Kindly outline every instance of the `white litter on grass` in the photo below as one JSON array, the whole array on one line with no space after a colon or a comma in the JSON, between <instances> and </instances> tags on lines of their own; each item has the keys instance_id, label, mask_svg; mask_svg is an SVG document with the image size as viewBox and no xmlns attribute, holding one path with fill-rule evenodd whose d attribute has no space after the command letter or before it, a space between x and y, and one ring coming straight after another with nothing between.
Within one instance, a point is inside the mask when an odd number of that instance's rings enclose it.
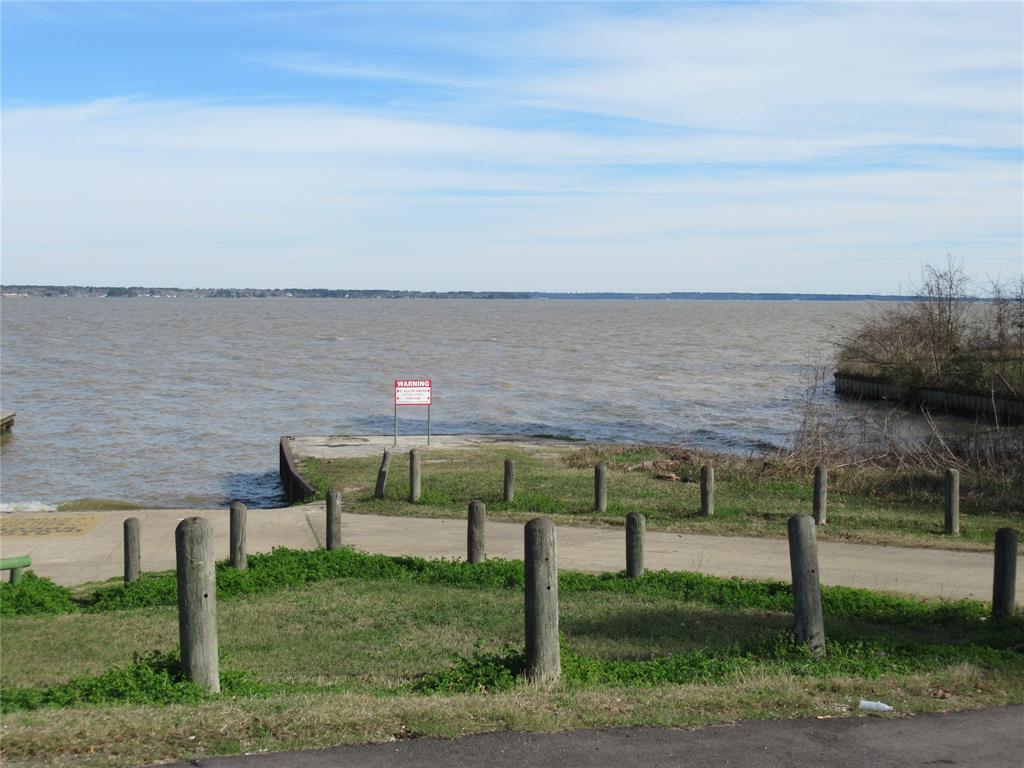
<instances>
[{"instance_id":1,"label":"white litter on grass","mask_svg":"<svg viewBox=\"0 0 1024 768\"><path fill-rule=\"evenodd\" d=\"M879 712L885 712L892 711L894 707L879 701L860 700L859 709L868 711Z\"/></svg>"}]
</instances>

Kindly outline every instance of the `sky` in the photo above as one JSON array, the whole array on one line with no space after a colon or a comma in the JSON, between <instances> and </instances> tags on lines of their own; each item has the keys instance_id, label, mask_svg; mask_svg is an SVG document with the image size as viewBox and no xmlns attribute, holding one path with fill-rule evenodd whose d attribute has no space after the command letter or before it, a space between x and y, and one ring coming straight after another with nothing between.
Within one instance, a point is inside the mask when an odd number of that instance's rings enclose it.
<instances>
[{"instance_id":1,"label":"sky","mask_svg":"<svg viewBox=\"0 0 1024 768\"><path fill-rule=\"evenodd\" d=\"M720 2L678 3L50 3L2 2L2 278L3 283L223 287L553 291L702 291L896 293L911 289L923 266L957 260L982 283L1024 274L1024 3Z\"/></svg>"}]
</instances>

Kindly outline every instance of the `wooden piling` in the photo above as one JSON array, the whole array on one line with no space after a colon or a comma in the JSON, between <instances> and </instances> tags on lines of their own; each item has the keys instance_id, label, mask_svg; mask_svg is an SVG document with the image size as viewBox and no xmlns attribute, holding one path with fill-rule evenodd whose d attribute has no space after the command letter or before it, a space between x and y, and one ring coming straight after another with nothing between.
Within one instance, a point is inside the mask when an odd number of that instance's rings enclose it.
<instances>
[{"instance_id":1,"label":"wooden piling","mask_svg":"<svg viewBox=\"0 0 1024 768\"><path fill-rule=\"evenodd\" d=\"M1002 528L997 530L995 537L994 570L992 608L992 615L994 619L1006 619L1014 616L1015 606L1015 587L1019 533L1015 529L1007 528Z\"/></svg>"},{"instance_id":2,"label":"wooden piling","mask_svg":"<svg viewBox=\"0 0 1024 768\"><path fill-rule=\"evenodd\" d=\"M333 490L327 494L326 505L326 524L325 547L328 550L340 549L342 545L341 532L341 491Z\"/></svg>"},{"instance_id":3,"label":"wooden piling","mask_svg":"<svg viewBox=\"0 0 1024 768\"><path fill-rule=\"evenodd\" d=\"M140 573L140 521L135 517L125 519L123 523L124 559L124 583L128 584L138 580Z\"/></svg>"},{"instance_id":4,"label":"wooden piling","mask_svg":"<svg viewBox=\"0 0 1024 768\"><path fill-rule=\"evenodd\" d=\"M212 526L206 518L192 517L180 521L175 532L176 562L181 667L185 677L211 693L220 692L216 603L215 561Z\"/></svg>"},{"instance_id":5,"label":"wooden piling","mask_svg":"<svg viewBox=\"0 0 1024 768\"><path fill-rule=\"evenodd\" d=\"M701 516L706 517L712 516L714 512L714 497L715 485L714 468L710 465L703 465L700 470Z\"/></svg>"},{"instance_id":6,"label":"wooden piling","mask_svg":"<svg viewBox=\"0 0 1024 768\"><path fill-rule=\"evenodd\" d=\"M632 578L639 578L644 575L645 516L637 511L627 514L626 523L626 567L627 575Z\"/></svg>"},{"instance_id":7,"label":"wooden piling","mask_svg":"<svg viewBox=\"0 0 1024 768\"><path fill-rule=\"evenodd\" d=\"M547 683L558 679L560 675L559 622L558 609L558 573L557 569L555 527L548 518L535 518L524 526L525 560L525 620L526 676L530 683Z\"/></svg>"},{"instance_id":8,"label":"wooden piling","mask_svg":"<svg viewBox=\"0 0 1024 768\"><path fill-rule=\"evenodd\" d=\"M421 465L420 454L417 448L412 448L409 453L410 482L409 483L409 503L419 503L421 496Z\"/></svg>"},{"instance_id":9,"label":"wooden piling","mask_svg":"<svg viewBox=\"0 0 1024 768\"><path fill-rule=\"evenodd\" d=\"M243 503L235 501L231 504L229 521L230 559L231 566L238 570L247 570L247 543L246 539L247 507Z\"/></svg>"},{"instance_id":10,"label":"wooden piling","mask_svg":"<svg viewBox=\"0 0 1024 768\"><path fill-rule=\"evenodd\" d=\"M795 604L795 642L807 646L817 655L824 653L825 637L820 592L820 582L814 520L811 516L797 515L788 519L788 533L793 592Z\"/></svg>"},{"instance_id":11,"label":"wooden piling","mask_svg":"<svg viewBox=\"0 0 1024 768\"><path fill-rule=\"evenodd\" d=\"M595 500L595 511L602 513L606 512L607 508L608 470L607 464L600 463L595 466L594 488Z\"/></svg>"},{"instance_id":12,"label":"wooden piling","mask_svg":"<svg viewBox=\"0 0 1024 768\"><path fill-rule=\"evenodd\" d=\"M391 452L386 449L383 453L381 464L378 471L374 495L378 499L384 498L386 484L391 458Z\"/></svg>"},{"instance_id":13,"label":"wooden piling","mask_svg":"<svg viewBox=\"0 0 1024 768\"><path fill-rule=\"evenodd\" d=\"M516 464L514 460L510 459L504 459L504 466L503 501L510 504L514 499L514 489L516 474Z\"/></svg>"},{"instance_id":14,"label":"wooden piling","mask_svg":"<svg viewBox=\"0 0 1024 768\"><path fill-rule=\"evenodd\" d=\"M469 503L467 527L467 562L472 563L481 563L485 558L485 542L486 508L483 502L475 500Z\"/></svg>"},{"instance_id":15,"label":"wooden piling","mask_svg":"<svg viewBox=\"0 0 1024 768\"><path fill-rule=\"evenodd\" d=\"M960 530L959 509L960 494L959 489L959 473L956 469L950 468L945 471L944 478L944 530L946 534L959 534Z\"/></svg>"},{"instance_id":16,"label":"wooden piling","mask_svg":"<svg viewBox=\"0 0 1024 768\"><path fill-rule=\"evenodd\" d=\"M813 515L813 518L816 525L822 525L826 524L827 518L827 494L828 474L826 465L819 464L814 467Z\"/></svg>"}]
</instances>

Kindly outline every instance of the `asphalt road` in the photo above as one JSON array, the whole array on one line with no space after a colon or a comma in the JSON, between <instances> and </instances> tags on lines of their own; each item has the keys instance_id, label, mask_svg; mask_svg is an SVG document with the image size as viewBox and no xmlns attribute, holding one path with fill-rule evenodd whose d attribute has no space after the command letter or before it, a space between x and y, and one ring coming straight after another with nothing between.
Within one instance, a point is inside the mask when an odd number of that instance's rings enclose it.
<instances>
[{"instance_id":1,"label":"asphalt road","mask_svg":"<svg viewBox=\"0 0 1024 768\"><path fill-rule=\"evenodd\" d=\"M541 733L500 732L469 736L454 740L426 738L378 744L348 746L322 750L204 759L176 766L207 766L213 768L412 768L443 766L453 768L577 768L583 766L627 766L631 768L669 768L723 766L734 768L907 768L913 766L969 766L973 768L1020 768L1024 763L1024 706L901 718L877 716L821 720L755 721L691 731L661 728L630 728Z\"/></svg>"}]
</instances>

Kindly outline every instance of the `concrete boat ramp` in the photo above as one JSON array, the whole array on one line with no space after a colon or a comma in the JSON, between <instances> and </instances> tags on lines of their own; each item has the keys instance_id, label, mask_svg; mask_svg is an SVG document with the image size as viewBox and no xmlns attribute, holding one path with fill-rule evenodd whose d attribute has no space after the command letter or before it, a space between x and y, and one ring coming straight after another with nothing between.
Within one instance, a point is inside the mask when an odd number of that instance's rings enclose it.
<instances>
[{"instance_id":1,"label":"concrete boat ramp","mask_svg":"<svg viewBox=\"0 0 1024 768\"><path fill-rule=\"evenodd\" d=\"M13 512L0 514L0 556L31 555L33 571L68 586L123 575L123 520L131 516L140 519L142 568L146 571L174 569L174 528L183 517L204 516L213 522L216 549L226 559L229 545L229 516L227 509L158 509L62 513ZM994 558L988 553L868 545L823 541L819 543L821 578L823 584L852 586L934 598L991 600ZM646 537L646 564L649 569L687 570L713 575L789 581L790 571L787 540L648 531ZM345 545L373 553L461 559L466 556L466 520L348 514L342 511L342 540ZM277 547L308 549L324 547L326 514L323 502L275 509L249 509L247 536L249 552L265 552ZM559 568L596 572L619 571L625 567L624 529L559 525L557 532ZM346 436L283 438L295 455L331 458L376 455L393 446L393 436ZM431 447L452 448L499 444L562 447L580 445L569 440L479 435L439 436L432 436ZM489 557L521 559L523 550L523 525L488 520L486 549ZM425 436L400 436L396 451L427 445ZM1024 602L1024 567L1018 558L1016 603Z\"/></svg>"}]
</instances>

